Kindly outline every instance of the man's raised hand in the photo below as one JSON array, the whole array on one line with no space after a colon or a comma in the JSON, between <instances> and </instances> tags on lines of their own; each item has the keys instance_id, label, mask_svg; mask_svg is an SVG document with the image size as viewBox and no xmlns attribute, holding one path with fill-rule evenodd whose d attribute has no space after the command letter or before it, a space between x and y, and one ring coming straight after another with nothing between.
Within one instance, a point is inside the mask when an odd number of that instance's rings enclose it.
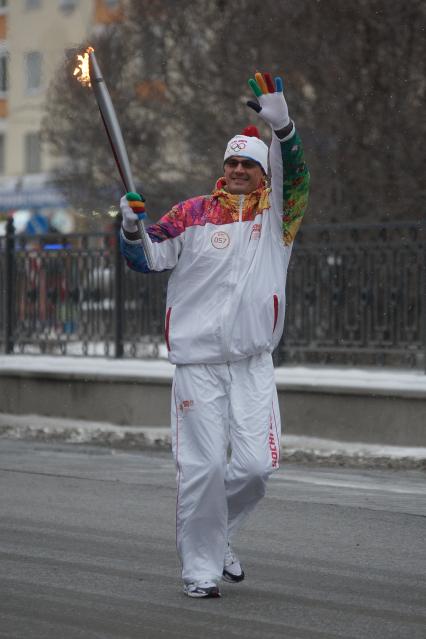
<instances>
[{"instance_id":1,"label":"man's raised hand","mask_svg":"<svg viewBox=\"0 0 426 639\"><path fill-rule=\"evenodd\" d=\"M288 107L283 94L283 83L280 77L275 77L275 85L270 73L256 72L255 79L250 78L248 82L256 97L259 102L247 101L247 105L258 113L260 117L276 131L283 129L290 124L290 120L288 111Z\"/></svg>"}]
</instances>

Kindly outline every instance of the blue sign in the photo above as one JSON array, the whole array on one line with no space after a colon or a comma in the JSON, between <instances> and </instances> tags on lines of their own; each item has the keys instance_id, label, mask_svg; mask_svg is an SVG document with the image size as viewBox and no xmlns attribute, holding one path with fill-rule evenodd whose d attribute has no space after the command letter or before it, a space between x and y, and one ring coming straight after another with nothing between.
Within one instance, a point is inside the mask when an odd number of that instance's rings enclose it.
<instances>
[{"instance_id":1,"label":"blue sign","mask_svg":"<svg viewBox=\"0 0 426 639\"><path fill-rule=\"evenodd\" d=\"M38 213L32 215L27 224L25 228L25 233L29 235L41 235L49 233L49 222L46 217Z\"/></svg>"}]
</instances>

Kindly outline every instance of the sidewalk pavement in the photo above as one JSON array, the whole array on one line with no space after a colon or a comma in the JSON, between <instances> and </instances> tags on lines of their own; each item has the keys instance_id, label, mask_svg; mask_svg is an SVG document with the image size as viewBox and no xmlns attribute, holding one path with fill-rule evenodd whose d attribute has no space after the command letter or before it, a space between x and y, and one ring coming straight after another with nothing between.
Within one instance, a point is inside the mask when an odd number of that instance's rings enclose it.
<instances>
[{"instance_id":1,"label":"sidewalk pavement","mask_svg":"<svg viewBox=\"0 0 426 639\"><path fill-rule=\"evenodd\" d=\"M426 373L420 370L319 366L284 366L275 368L276 387L288 390L310 389L316 392L326 392L331 391L335 393L356 394L363 392L374 395L426 398ZM38 375L42 374L54 377L81 377L89 379L120 379L124 381L135 381L143 379L162 380L171 382L175 367L165 359L119 359L100 357L82 357L14 354L10 355L0 355L0 374L11 372Z\"/></svg>"},{"instance_id":2,"label":"sidewalk pavement","mask_svg":"<svg viewBox=\"0 0 426 639\"><path fill-rule=\"evenodd\" d=\"M134 450L166 451L171 449L171 438L170 427L120 426L103 422L97 422L32 415L16 415L0 413L0 439L14 439L30 441L45 441L84 445L99 445L117 449ZM358 443L341 442L331 440L290 435L282 435L281 461L370 468L403 469L414 469L426 471L426 448L411 447L386 446Z\"/></svg>"}]
</instances>

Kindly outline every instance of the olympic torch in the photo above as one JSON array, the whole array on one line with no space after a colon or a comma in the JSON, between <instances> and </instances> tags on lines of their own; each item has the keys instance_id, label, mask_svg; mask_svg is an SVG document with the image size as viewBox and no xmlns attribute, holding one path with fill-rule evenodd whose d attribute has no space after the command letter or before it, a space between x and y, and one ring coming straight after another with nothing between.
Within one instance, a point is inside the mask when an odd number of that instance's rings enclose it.
<instances>
[{"instance_id":1,"label":"olympic torch","mask_svg":"<svg viewBox=\"0 0 426 639\"><path fill-rule=\"evenodd\" d=\"M81 83L92 88L99 108L102 119L121 178L126 192L135 192L135 185L131 170L128 156L121 130L111 98L92 47L89 47L83 55L78 55L79 64L74 71L74 74ZM147 263L149 268L153 268L153 262L150 242L142 220L138 220L138 226Z\"/></svg>"}]
</instances>

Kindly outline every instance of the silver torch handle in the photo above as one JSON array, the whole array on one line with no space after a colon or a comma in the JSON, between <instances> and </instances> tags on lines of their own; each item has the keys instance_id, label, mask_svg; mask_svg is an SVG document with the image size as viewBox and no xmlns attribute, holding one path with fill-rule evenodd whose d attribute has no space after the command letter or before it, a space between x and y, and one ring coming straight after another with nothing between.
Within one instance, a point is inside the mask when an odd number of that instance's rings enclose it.
<instances>
[{"instance_id":1,"label":"silver torch handle","mask_svg":"<svg viewBox=\"0 0 426 639\"><path fill-rule=\"evenodd\" d=\"M135 192L135 185L131 170L128 156L121 130L111 98L95 55L92 50L89 55L90 80L101 115L110 143L119 172L125 188L127 192ZM148 267L153 269L153 261L150 240L148 236L142 220L138 220L138 226Z\"/></svg>"}]
</instances>

